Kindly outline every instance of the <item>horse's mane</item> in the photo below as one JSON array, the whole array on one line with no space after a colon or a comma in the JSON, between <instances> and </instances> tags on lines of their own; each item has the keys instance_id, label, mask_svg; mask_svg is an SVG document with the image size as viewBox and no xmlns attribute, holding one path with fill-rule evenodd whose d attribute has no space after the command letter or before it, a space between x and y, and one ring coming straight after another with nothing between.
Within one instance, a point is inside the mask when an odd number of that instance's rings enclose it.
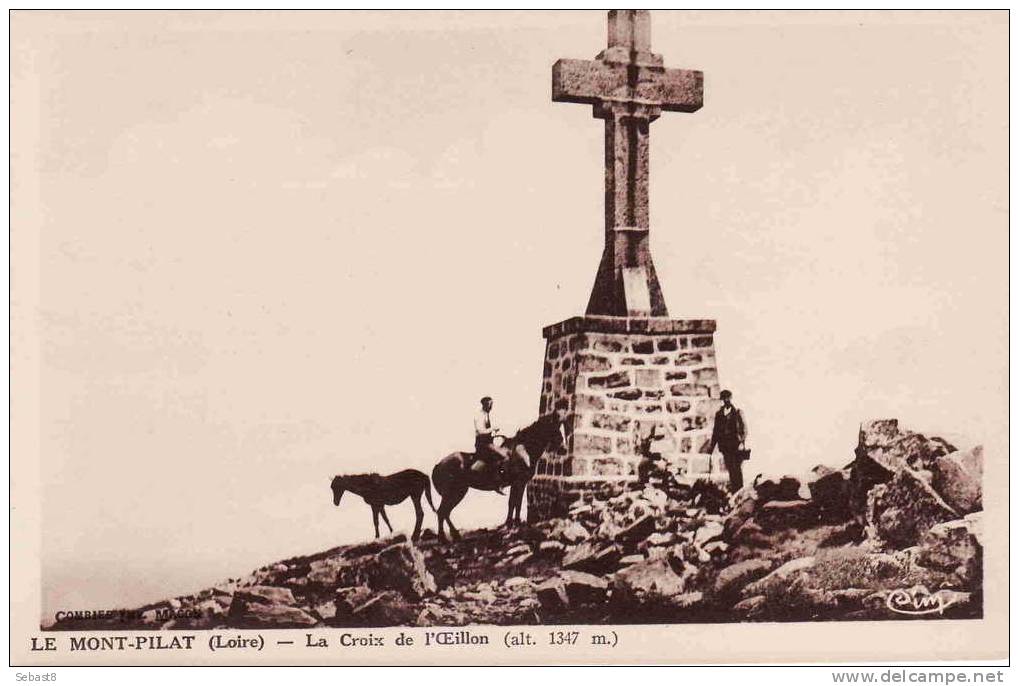
<instances>
[{"instance_id":1,"label":"horse's mane","mask_svg":"<svg viewBox=\"0 0 1019 686\"><path fill-rule=\"evenodd\" d=\"M356 487L369 483L375 483L382 478L379 474L375 472L367 473L348 475L337 475L334 479L334 481L339 480L352 484Z\"/></svg>"},{"instance_id":2,"label":"horse's mane","mask_svg":"<svg viewBox=\"0 0 1019 686\"><path fill-rule=\"evenodd\" d=\"M515 442L522 442L527 440L533 432L541 428L545 425L555 421L556 417L554 414L548 414L539 417L535 422L521 429L515 434L511 440Z\"/></svg>"}]
</instances>

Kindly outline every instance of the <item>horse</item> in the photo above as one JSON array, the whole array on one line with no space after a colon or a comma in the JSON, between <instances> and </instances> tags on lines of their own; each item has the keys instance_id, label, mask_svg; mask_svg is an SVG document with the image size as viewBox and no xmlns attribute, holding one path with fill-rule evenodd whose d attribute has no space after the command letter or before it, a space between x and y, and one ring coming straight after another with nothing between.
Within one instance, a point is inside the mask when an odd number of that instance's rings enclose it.
<instances>
[{"instance_id":1,"label":"horse","mask_svg":"<svg viewBox=\"0 0 1019 686\"><path fill-rule=\"evenodd\" d=\"M555 414L547 414L518 432L514 437L507 439L502 448L509 456L502 462L502 474L495 474L489 469L479 475L471 470L473 453L459 452L451 453L436 464L432 472L432 482L442 499L437 511L439 540L445 542L444 523L448 524L450 532L455 541L461 537L450 518L450 513L460 502L471 487L477 490L493 491L506 486L510 487L506 525L520 522L520 513L525 487L533 476L537 460L548 449L559 450L562 446L561 422Z\"/></svg>"},{"instance_id":2,"label":"horse","mask_svg":"<svg viewBox=\"0 0 1019 686\"><path fill-rule=\"evenodd\" d=\"M379 521L379 514L392 534L393 530L385 511L384 506L398 504L410 497L414 506L416 519L412 540L417 540L420 535L424 512L420 501L423 493L434 513L436 509L432 500L430 484L428 476L420 471L412 469L408 469L386 476L382 476L376 473L351 475L338 475L333 478L331 484L334 505L338 506L344 492L349 491L358 495L371 507L376 538L380 538Z\"/></svg>"}]
</instances>

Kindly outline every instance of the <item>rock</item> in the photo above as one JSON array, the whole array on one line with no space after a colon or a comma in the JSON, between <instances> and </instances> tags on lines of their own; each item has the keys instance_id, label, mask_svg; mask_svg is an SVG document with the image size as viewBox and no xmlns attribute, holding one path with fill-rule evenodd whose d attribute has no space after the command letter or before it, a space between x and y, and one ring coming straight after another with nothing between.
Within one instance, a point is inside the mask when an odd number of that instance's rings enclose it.
<instances>
[{"instance_id":1,"label":"rock","mask_svg":"<svg viewBox=\"0 0 1019 686\"><path fill-rule=\"evenodd\" d=\"M765 595L757 595L746 598L737 603L733 606L733 610L749 617L753 617L759 614L768 601Z\"/></svg>"},{"instance_id":2,"label":"rock","mask_svg":"<svg viewBox=\"0 0 1019 686\"><path fill-rule=\"evenodd\" d=\"M352 615L355 609L365 603L372 598L373 592L368 588L364 586L354 586L337 589L334 595L333 602L336 608L336 617Z\"/></svg>"},{"instance_id":3,"label":"rock","mask_svg":"<svg viewBox=\"0 0 1019 686\"><path fill-rule=\"evenodd\" d=\"M952 445L940 438L928 438L920 434L899 429L897 419L867 421L861 426L856 453L856 458L850 466L850 505L854 512L863 513L867 505L867 495L874 486L890 481L899 470L906 468L913 470L928 470L936 458L956 451Z\"/></svg>"},{"instance_id":4,"label":"rock","mask_svg":"<svg viewBox=\"0 0 1019 686\"><path fill-rule=\"evenodd\" d=\"M334 601L329 601L316 605L314 609L317 615L324 620L331 620L337 615L337 607Z\"/></svg>"},{"instance_id":5,"label":"rock","mask_svg":"<svg viewBox=\"0 0 1019 686\"><path fill-rule=\"evenodd\" d=\"M366 602L353 610L353 618L359 625L375 627L405 625L412 623L418 614L412 607L408 605L401 594L395 591L387 591L376 595Z\"/></svg>"},{"instance_id":6,"label":"rock","mask_svg":"<svg viewBox=\"0 0 1019 686\"><path fill-rule=\"evenodd\" d=\"M523 577L513 577L506 580L503 584L506 587L511 589L523 587L529 587L533 584L531 581Z\"/></svg>"},{"instance_id":7,"label":"rock","mask_svg":"<svg viewBox=\"0 0 1019 686\"><path fill-rule=\"evenodd\" d=\"M318 620L300 608L282 605L267 605L259 603L251 603L244 605L243 610L235 611L231 609L231 625L241 628L251 628L262 627L283 628L306 627L318 624Z\"/></svg>"},{"instance_id":8,"label":"rock","mask_svg":"<svg viewBox=\"0 0 1019 686\"><path fill-rule=\"evenodd\" d=\"M729 499L729 495L722 485L705 479L699 479L694 482L691 491L694 504L699 506L709 513L714 514L718 514L727 506Z\"/></svg>"},{"instance_id":9,"label":"rock","mask_svg":"<svg viewBox=\"0 0 1019 686\"><path fill-rule=\"evenodd\" d=\"M793 500L797 500L799 497L798 493L801 485L799 480L794 477L786 476L777 481L769 480L753 484L758 498L761 503L765 503L774 500L781 500L786 501Z\"/></svg>"},{"instance_id":10,"label":"rock","mask_svg":"<svg viewBox=\"0 0 1019 686\"><path fill-rule=\"evenodd\" d=\"M821 517L830 520L839 520L847 518L850 514L850 498L849 483L845 474L840 471L829 470L829 472L822 474L807 484L811 499L817 506Z\"/></svg>"},{"instance_id":11,"label":"rock","mask_svg":"<svg viewBox=\"0 0 1019 686\"><path fill-rule=\"evenodd\" d=\"M677 538L674 533L661 533L655 532L646 538L638 548L645 548L655 546L664 546L671 545L676 542Z\"/></svg>"},{"instance_id":12,"label":"rock","mask_svg":"<svg viewBox=\"0 0 1019 686\"><path fill-rule=\"evenodd\" d=\"M334 557L311 561L310 569L305 578L310 583L317 584L323 586L335 586L341 570L350 563L342 558Z\"/></svg>"},{"instance_id":13,"label":"rock","mask_svg":"<svg viewBox=\"0 0 1019 686\"><path fill-rule=\"evenodd\" d=\"M600 577L587 573L575 571L562 571L559 575L563 582L569 603L572 606L604 602L608 588L608 582Z\"/></svg>"},{"instance_id":14,"label":"rock","mask_svg":"<svg viewBox=\"0 0 1019 686\"><path fill-rule=\"evenodd\" d=\"M792 578L804 571L812 568L815 563L815 557L801 557L787 562L762 578L745 586L742 592L743 597L747 597L755 595L766 594L777 587L782 587L788 585Z\"/></svg>"},{"instance_id":15,"label":"rock","mask_svg":"<svg viewBox=\"0 0 1019 686\"><path fill-rule=\"evenodd\" d=\"M890 482L874 487L868 495L867 512L868 535L899 548L915 545L934 524L958 518L958 514L941 498L920 474L909 468L901 468Z\"/></svg>"},{"instance_id":16,"label":"rock","mask_svg":"<svg viewBox=\"0 0 1019 686\"><path fill-rule=\"evenodd\" d=\"M345 555L348 559L365 555L373 555L390 546L399 543L405 542L407 539L406 535L401 533L387 538L381 538L362 544L349 547L345 551Z\"/></svg>"},{"instance_id":17,"label":"rock","mask_svg":"<svg viewBox=\"0 0 1019 686\"><path fill-rule=\"evenodd\" d=\"M771 560L756 558L738 562L719 571L714 583L714 592L716 596L723 597L738 595L740 590L748 584L766 575L774 566Z\"/></svg>"},{"instance_id":18,"label":"rock","mask_svg":"<svg viewBox=\"0 0 1019 686\"><path fill-rule=\"evenodd\" d=\"M566 547L563 543L556 541L544 541L539 544L538 553L542 556L554 557L563 554L566 548Z\"/></svg>"},{"instance_id":19,"label":"rock","mask_svg":"<svg viewBox=\"0 0 1019 686\"><path fill-rule=\"evenodd\" d=\"M607 573L617 568L622 555L619 547L612 544L599 546L591 542L587 542L578 545L569 550L563 558L561 565L563 569L595 573Z\"/></svg>"},{"instance_id":20,"label":"rock","mask_svg":"<svg viewBox=\"0 0 1019 686\"><path fill-rule=\"evenodd\" d=\"M508 561L508 566L520 566L525 564L529 562L534 557L533 553L528 550L527 552L524 552L514 557Z\"/></svg>"},{"instance_id":21,"label":"rock","mask_svg":"<svg viewBox=\"0 0 1019 686\"><path fill-rule=\"evenodd\" d=\"M642 554L635 554L633 555L627 555L620 559L619 563L620 567L624 567L630 565L644 562L645 558Z\"/></svg>"},{"instance_id":22,"label":"rock","mask_svg":"<svg viewBox=\"0 0 1019 686\"><path fill-rule=\"evenodd\" d=\"M948 505L961 514L965 514L982 509L983 447L978 447L966 452L956 452L936 458L931 468L932 474L932 486Z\"/></svg>"},{"instance_id":23,"label":"rock","mask_svg":"<svg viewBox=\"0 0 1019 686\"><path fill-rule=\"evenodd\" d=\"M632 524L621 531L616 535L616 540L626 543L633 543L645 540L650 535L655 532L656 526L656 521L654 517L650 515L644 515L638 519Z\"/></svg>"},{"instance_id":24,"label":"rock","mask_svg":"<svg viewBox=\"0 0 1019 686\"><path fill-rule=\"evenodd\" d=\"M539 602L543 610L550 611L557 611L565 609L569 607L569 598L566 592L566 588L565 583L562 578L554 577L538 585L535 590Z\"/></svg>"},{"instance_id":25,"label":"rock","mask_svg":"<svg viewBox=\"0 0 1019 686\"><path fill-rule=\"evenodd\" d=\"M681 594L686 590L684 578L676 574L668 563L663 560L641 562L622 569L613 576L613 602L628 605L653 605L673 596Z\"/></svg>"},{"instance_id":26,"label":"rock","mask_svg":"<svg viewBox=\"0 0 1019 686\"><path fill-rule=\"evenodd\" d=\"M668 495L660 489L648 486L641 493L641 498L647 501L658 508L664 508L668 501Z\"/></svg>"},{"instance_id":27,"label":"rock","mask_svg":"<svg viewBox=\"0 0 1019 686\"><path fill-rule=\"evenodd\" d=\"M443 589L453 584L456 578L456 571L451 565L444 555L432 550L425 557L425 564L426 568L433 578L438 589Z\"/></svg>"},{"instance_id":28,"label":"rock","mask_svg":"<svg viewBox=\"0 0 1019 686\"><path fill-rule=\"evenodd\" d=\"M410 543L404 542L390 546L379 552L367 575L368 585L375 590L397 590L411 600L416 600L437 591L437 586L434 578L427 568L424 556L419 549Z\"/></svg>"},{"instance_id":29,"label":"rock","mask_svg":"<svg viewBox=\"0 0 1019 686\"><path fill-rule=\"evenodd\" d=\"M577 522L560 520L563 523L554 528L548 535L549 538L562 541L568 543L575 543L579 541L585 540L591 536L586 529Z\"/></svg>"},{"instance_id":30,"label":"rock","mask_svg":"<svg viewBox=\"0 0 1019 686\"><path fill-rule=\"evenodd\" d=\"M278 628L314 626L319 620L295 606L296 602L290 590L285 588L264 586L253 586L235 592L229 612L230 625L242 628L272 627Z\"/></svg>"},{"instance_id":31,"label":"rock","mask_svg":"<svg viewBox=\"0 0 1019 686\"><path fill-rule=\"evenodd\" d=\"M755 520L764 531L774 531L791 528L800 529L809 527L816 523L818 516L817 507L812 501L796 500L787 501L783 500L773 500L763 504L755 514Z\"/></svg>"},{"instance_id":32,"label":"rock","mask_svg":"<svg viewBox=\"0 0 1019 686\"><path fill-rule=\"evenodd\" d=\"M251 586L246 588L236 590L233 595L233 602L242 604L252 602L270 605L280 604L285 605L295 605L296 601L290 589L282 587L260 586Z\"/></svg>"},{"instance_id":33,"label":"rock","mask_svg":"<svg viewBox=\"0 0 1019 686\"><path fill-rule=\"evenodd\" d=\"M508 558L518 556L524 553L530 553L531 549L530 545L523 543L512 547L504 554Z\"/></svg>"},{"instance_id":34,"label":"rock","mask_svg":"<svg viewBox=\"0 0 1019 686\"><path fill-rule=\"evenodd\" d=\"M724 529L723 523L716 521L706 521L696 532L694 538L695 544L703 544L722 536Z\"/></svg>"},{"instance_id":35,"label":"rock","mask_svg":"<svg viewBox=\"0 0 1019 686\"><path fill-rule=\"evenodd\" d=\"M969 518L935 524L924 536L920 545L919 562L925 566L956 574L966 586L981 584L982 579L982 547L975 531L980 525L979 515L975 517L972 514Z\"/></svg>"}]
</instances>

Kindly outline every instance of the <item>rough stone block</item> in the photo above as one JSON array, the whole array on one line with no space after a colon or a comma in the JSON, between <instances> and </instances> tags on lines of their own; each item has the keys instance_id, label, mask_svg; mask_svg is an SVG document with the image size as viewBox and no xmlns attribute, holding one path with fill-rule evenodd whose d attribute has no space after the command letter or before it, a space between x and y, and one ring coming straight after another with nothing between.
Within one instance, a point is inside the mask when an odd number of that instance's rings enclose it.
<instances>
[{"instance_id":1,"label":"rough stone block","mask_svg":"<svg viewBox=\"0 0 1019 686\"><path fill-rule=\"evenodd\" d=\"M641 388L658 388L661 384L661 371L654 369L639 369L635 371L635 385Z\"/></svg>"},{"instance_id":2,"label":"rough stone block","mask_svg":"<svg viewBox=\"0 0 1019 686\"><path fill-rule=\"evenodd\" d=\"M630 418L621 415L605 414L598 413L591 416L591 425L595 428L607 429L612 431L621 432L629 430L631 422Z\"/></svg>"},{"instance_id":3,"label":"rough stone block","mask_svg":"<svg viewBox=\"0 0 1019 686\"><path fill-rule=\"evenodd\" d=\"M612 439L608 437L581 433L574 436L573 448L575 454L587 455L596 454L609 454L612 450Z\"/></svg>"},{"instance_id":4,"label":"rough stone block","mask_svg":"<svg viewBox=\"0 0 1019 686\"><path fill-rule=\"evenodd\" d=\"M689 411L691 408L691 403L686 400L682 400L670 399L666 404L666 409L671 413L683 413Z\"/></svg>"},{"instance_id":5,"label":"rough stone block","mask_svg":"<svg viewBox=\"0 0 1019 686\"><path fill-rule=\"evenodd\" d=\"M580 372L594 372L607 371L613 367L607 357L582 353L577 356L577 367Z\"/></svg>"},{"instance_id":6,"label":"rough stone block","mask_svg":"<svg viewBox=\"0 0 1019 686\"><path fill-rule=\"evenodd\" d=\"M592 388L619 388L631 385L630 376L628 372L620 371L604 376L594 376L588 378L588 386Z\"/></svg>"},{"instance_id":7,"label":"rough stone block","mask_svg":"<svg viewBox=\"0 0 1019 686\"><path fill-rule=\"evenodd\" d=\"M710 395L710 388L703 385L691 383L672 384L670 391L674 396L705 396Z\"/></svg>"}]
</instances>

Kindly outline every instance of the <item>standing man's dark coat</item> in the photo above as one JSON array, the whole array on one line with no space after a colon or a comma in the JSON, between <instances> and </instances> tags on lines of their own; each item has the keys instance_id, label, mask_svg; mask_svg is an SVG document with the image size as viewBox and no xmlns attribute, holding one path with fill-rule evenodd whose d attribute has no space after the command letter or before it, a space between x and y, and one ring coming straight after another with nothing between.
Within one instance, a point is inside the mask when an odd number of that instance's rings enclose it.
<instances>
[{"instance_id":1,"label":"standing man's dark coat","mask_svg":"<svg viewBox=\"0 0 1019 686\"><path fill-rule=\"evenodd\" d=\"M708 453L712 453L717 445L722 455L729 476L730 488L733 493L743 487L742 468L742 461L738 455L746 439L746 426L741 411L730 403L731 393L724 391L722 395L723 405L715 414L714 423L710 447Z\"/></svg>"}]
</instances>

